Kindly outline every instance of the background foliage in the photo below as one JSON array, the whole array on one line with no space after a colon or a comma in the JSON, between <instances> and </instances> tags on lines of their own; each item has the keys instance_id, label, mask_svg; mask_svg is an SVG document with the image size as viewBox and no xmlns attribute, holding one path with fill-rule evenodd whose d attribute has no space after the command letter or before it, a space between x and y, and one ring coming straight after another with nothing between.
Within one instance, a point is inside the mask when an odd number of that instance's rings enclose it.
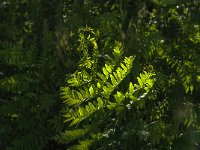
<instances>
[{"instance_id":1,"label":"background foliage","mask_svg":"<svg viewBox=\"0 0 200 150\"><path fill-rule=\"evenodd\" d=\"M0 149L12 150L73 149L178 149L199 149L200 133L199 103L200 97L200 63L199 59L200 53L200 19L200 2L196 0L189 1L183 0L121 0L117 1L105 0L98 1L94 0L37 0L33 1L21 0L16 1L2 0L0 4L0 65Z\"/></svg>"}]
</instances>

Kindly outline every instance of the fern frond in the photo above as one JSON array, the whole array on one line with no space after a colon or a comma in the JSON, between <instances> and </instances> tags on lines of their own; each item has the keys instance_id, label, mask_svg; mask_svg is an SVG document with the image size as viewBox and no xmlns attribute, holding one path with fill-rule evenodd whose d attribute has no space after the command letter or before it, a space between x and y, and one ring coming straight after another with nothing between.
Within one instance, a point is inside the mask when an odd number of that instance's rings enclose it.
<instances>
[{"instance_id":1,"label":"fern frond","mask_svg":"<svg viewBox=\"0 0 200 150\"><path fill-rule=\"evenodd\" d=\"M24 58L24 54L20 48L16 47L11 47L13 48L2 50L0 50L0 61L3 63L11 65L20 65L20 63Z\"/></svg>"},{"instance_id":2,"label":"fern frond","mask_svg":"<svg viewBox=\"0 0 200 150\"><path fill-rule=\"evenodd\" d=\"M57 135L53 138L60 143L69 143L73 141L74 140L79 139L83 136L84 136L87 131L88 133L89 128L88 127L84 129L77 129L63 132L58 135Z\"/></svg>"},{"instance_id":3,"label":"fern frond","mask_svg":"<svg viewBox=\"0 0 200 150\"><path fill-rule=\"evenodd\" d=\"M68 149L71 150L89 150L90 145L92 144L93 140L85 139L87 140L79 141L79 144L78 145L74 145L72 149Z\"/></svg>"},{"instance_id":4,"label":"fern frond","mask_svg":"<svg viewBox=\"0 0 200 150\"><path fill-rule=\"evenodd\" d=\"M68 87L64 87L62 90L63 90L62 95L65 95L61 98L65 98L64 102L70 106L74 105L76 106L77 105L79 107L75 107L74 111L72 112L69 111L67 117L68 119L65 120L65 122L72 121L70 125L71 126L79 123L83 120L89 117L90 115L104 107L104 103L101 99L100 97L96 97L96 95L101 95L106 99L104 100L109 101L109 98L111 94L117 86L127 75L132 67L133 59L135 58L131 57L125 57L125 58L120 64L121 66L116 69L116 71L112 73L112 68L110 67L106 64L103 68L103 74L99 74L100 77L105 76L105 79L104 77L102 81L101 78L97 80L97 84L100 84L100 79L101 81L102 88L96 88L95 85L87 85L89 86L84 89L90 92L85 92L82 88L82 93L76 90L72 90ZM97 100L93 102L89 102L83 107L84 106L79 106L80 104L89 100L93 98ZM112 80L114 82L114 78L118 78L118 79L115 83L115 84L112 84ZM110 83L108 80L109 78L111 81ZM121 65L122 66L124 67L122 69ZM117 85L116 82L117 82L119 83Z\"/></svg>"},{"instance_id":5,"label":"fern frond","mask_svg":"<svg viewBox=\"0 0 200 150\"><path fill-rule=\"evenodd\" d=\"M23 83L24 79L23 81L23 75L13 75L15 76L6 77L0 80L0 89L7 92L14 92L16 93L20 91L23 92L20 90L25 88L23 87L28 87L28 86L24 81Z\"/></svg>"}]
</instances>

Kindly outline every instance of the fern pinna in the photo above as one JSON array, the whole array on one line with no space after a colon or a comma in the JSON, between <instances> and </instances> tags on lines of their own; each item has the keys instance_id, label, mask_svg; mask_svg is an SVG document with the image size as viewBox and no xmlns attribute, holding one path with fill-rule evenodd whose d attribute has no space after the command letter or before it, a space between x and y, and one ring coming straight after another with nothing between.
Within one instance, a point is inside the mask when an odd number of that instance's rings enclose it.
<instances>
[{"instance_id":1,"label":"fern pinna","mask_svg":"<svg viewBox=\"0 0 200 150\"><path fill-rule=\"evenodd\" d=\"M97 44L97 37L91 36L94 32L91 28L86 28L79 32L80 36L79 42L82 48L83 58L80 63L78 70L67 78L67 86L61 88L61 96L65 105L63 112L65 118L65 121L69 126L68 130L56 136L55 139L62 143L69 143L79 141L77 145L73 145L73 149L87 149L96 142L103 140L108 136L111 129L114 130L118 129L117 125L120 121L122 114L124 120L126 116L124 114L127 110L139 107L143 107L145 97L150 93L154 83L153 73L144 71L138 78L138 84L134 84L133 82L129 82L128 89L124 91L119 88L120 85L130 72L134 63L134 56L125 57L123 53L123 45L119 42L115 42L113 49L110 55L105 55L104 64L100 60L101 56ZM92 53L90 55L88 49L84 49L91 43L94 45L91 49ZM82 32L89 32L86 37ZM84 64L91 64L86 67L82 67ZM97 71L95 74L93 70Z\"/></svg>"}]
</instances>

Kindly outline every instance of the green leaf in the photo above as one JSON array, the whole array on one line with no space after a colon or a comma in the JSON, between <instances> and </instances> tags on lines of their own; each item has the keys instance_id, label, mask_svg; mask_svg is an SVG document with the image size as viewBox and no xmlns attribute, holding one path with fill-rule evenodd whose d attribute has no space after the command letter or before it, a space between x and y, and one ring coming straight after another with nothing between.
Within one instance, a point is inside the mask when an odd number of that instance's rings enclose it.
<instances>
[{"instance_id":1,"label":"green leaf","mask_svg":"<svg viewBox=\"0 0 200 150\"><path fill-rule=\"evenodd\" d=\"M118 74L119 73L114 72L113 75L114 73L114 78L116 79L118 83L122 81L120 80L122 80Z\"/></svg>"},{"instance_id":2,"label":"green leaf","mask_svg":"<svg viewBox=\"0 0 200 150\"><path fill-rule=\"evenodd\" d=\"M72 126L80 122L80 119L78 118L77 118L73 119L73 120L69 126L71 127Z\"/></svg>"},{"instance_id":3,"label":"green leaf","mask_svg":"<svg viewBox=\"0 0 200 150\"><path fill-rule=\"evenodd\" d=\"M104 85L103 90L105 93L109 93L110 90L109 89L106 85L105 87Z\"/></svg>"},{"instance_id":4,"label":"green leaf","mask_svg":"<svg viewBox=\"0 0 200 150\"><path fill-rule=\"evenodd\" d=\"M133 102L134 101L137 99L135 96L131 95L130 98Z\"/></svg>"},{"instance_id":5,"label":"green leaf","mask_svg":"<svg viewBox=\"0 0 200 150\"><path fill-rule=\"evenodd\" d=\"M129 84L129 93L132 95L134 92L134 87L131 81Z\"/></svg>"},{"instance_id":6,"label":"green leaf","mask_svg":"<svg viewBox=\"0 0 200 150\"><path fill-rule=\"evenodd\" d=\"M142 78L137 77L138 82L141 88L142 86L143 88L143 83L141 79Z\"/></svg>"},{"instance_id":7,"label":"green leaf","mask_svg":"<svg viewBox=\"0 0 200 150\"><path fill-rule=\"evenodd\" d=\"M190 90L192 94L194 87L193 85L190 85Z\"/></svg>"},{"instance_id":8,"label":"green leaf","mask_svg":"<svg viewBox=\"0 0 200 150\"><path fill-rule=\"evenodd\" d=\"M79 145L74 145L72 149L75 150L88 150L90 145L92 144L93 140L87 140L89 139L83 141L79 141Z\"/></svg>"},{"instance_id":9,"label":"green leaf","mask_svg":"<svg viewBox=\"0 0 200 150\"><path fill-rule=\"evenodd\" d=\"M192 124L193 120L194 119L190 119L188 123L187 124L187 128Z\"/></svg>"},{"instance_id":10,"label":"green leaf","mask_svg":"<svg viewBox=\"0 0 200 150\"><path fill-rule=\"evenodd\" d=\"M95 94L93 87L94 86L90 86L89 91L91 96L94 96Z\"/></svg>"},{"instance_id":11,"label":"green leaf","mask_svg":"<svg viewBox=\"0 0 200 150\"><path fill-rule=\"evenodd\" d=\"M84 116L85 111L84 108L83 108L79 106L78 109L78 113L79 111L80 116Z\"/></svg>"},{"instance_id":12,"label":"green leaf","mask_svg":"<svg viewBox=\"0 0 200 150\"><path fill-rule=\"evenodd\" d=\"M97 99L98 105L100 108L103 107L103 102L101 98L99 96Z\"/></svg>"},{"instance_id":13,"label":"green leaf","mask_svg":"<svg viewBox=\"0 0 200 150\"><path fill-rule=\"evenodd\" d=\"M88 104L90 108L90 109L92 112L96 110L95 106L90 102Z\"/></svg>"},{"instance_id":14,"label":"green leaf","mask_svg":"<svg viewBox=\"0 0 200 150\"><path fill-rule=\"evenodd\" d=\"M108 87L109 91L113 91L114 90L114 86L112 85L108 82L106 82L106 86Z\"/></svg>"},{"instance_id":15,"label":"green leaf","mask_svg":"<svg viewBox=\"0 0 200 150\"><path fill-rule=\"evenodd\" d=\"M59 143L64 144L69 143L81 137L86 133L87 129L74 129L76 130L66 131L63 133L61 131L60 135L58 135L55 137L56 141L57 139Z\"/></svg>"},{"instance_id":16,"label":"green leaf","mask_svg":"<svg viewBox=\"0 0 200 150\"><path fill-rule=\"evenodd\" d=\"M109 105L107 105L108 109L111 110L115 109L118 105L119 104L115 103L109 102Z\"/></svg>"},{"instance_id":17,"label":"green leaf","mask_svg":"<svg viewBox=\"0 0 200 150\"><path fill-rule=\"evenodd\" d=\"M103 67L103 72L106 77L107 80L109 76L109 72L105 69L107 68Z\"/></svg>"},{"instance_id":18,"label":"green leaf","mask_svg":"<svg viewBox=\"0 0 200 150\"><path fill-rule=\"evenodd\" d=\"M190 88L190 87L186 85L185 87L186 89L185 88L186 92L187 93L188 93Z\"/></svg>"},{"instance_id":19,"label":"green leaf","mask_svg":"<svg viewBox=\"0 0 200 150\"><path fill-rule=\"evenodd\" d=\"M116 80L112 74L110 76L111 82L114 86L118 85L118 84Z\"/></svg>"},{"instance_id":20,"label":"green leaf","mask_svg":"<svg viewBox=\"0 0 200 150\"><path fill-rule=\"evenodd\" d=\"M101 88L101 83L99 82L97 82L97 88Z\"/></svg>"},{"instance_id":21,"label":"green leaf","mask_svg":"<svg viewBox=\"0 0 200 150\"><path fill-rule=\"evenodd\" d=\"M83 97L81 93L77 91L77 94L79 98L80 99L84 98Z\"/></svg>"},{"instance_id":22,"label":"green leaf","mask_svg":"<svg viewBox=\"0 0 200 150\"><path fill-rule=\"evenodd\" d=\"M110 66L106 64L105 65L106 70L110 73L112 73L112 69L111 66Z\"/></svg>"},{"instance_id":23,"label":"green leaf","mask_svg":"<svg viewBox=\"0 0 200 150\"><path fill-rule=\"evenodd\" d=\"M105 87L104 85L102 94L105 98L109 98L110 94L110 91L106 85Z\"/></svg>"},{"instance_id":24,"label":"green leaf","mask_svg":"<svg viewBox=\"0 0 200 150\"><path fill-rule=\"evenodd\" d=\"M184 122L185 127L186 126L188 122L188 121L187 117Z\"/></svg>"},{"instance_id":25,"label":"green leaf","mask_svg":"<svg viewBox=\"0 0 200 150\"><path fill-rule=\"evenodd\" d=\"M91 96L90 95L88 88L89 87L84 87L85 95L87 97Z\"/></svg>"},{"instance_id":26,"label":"green leaf","mask_svg":"<svg viewBox=\"0 0 200 150\"><path fill-rule=\"evenodd\" d=\"M85 108L87 112L90 112L90 108L87 104L85 107Z\"/></svg>"},{"instance_id":27,"label":"green leaf","mask_svg":"<svg viewBox=\"0 0 200 150\"><path fill-rule=\"evenodd\" d=\"M126 72L124 72L121 68L117 68L117 70L116 71L119 77L123 77Z\"/></svg>"},{"instance_id":28,"label":"green leaf","mask_svg":"<svg viewBox=\"0 0 200 150\"><path fill-rule=\"evenodd\" d=\"M97 74L105 83L107 79L105 78L107 77L100 73Z\"/></svg>"},{"instance_id":29,"label":"green leaf","mask_svg":"<svg viewBox=\"0 0 200 150\"><path fill-rule=\"evenodd\" d=\"M125 96L120 92L116 92L118 93L114 95L115 98L118 103L121 103L125 98Z\"/></svg>"},{"instance_id":30,"label":"green leaf","mask_svg":"<svg viewBox=\"0 0 200 150\"><path fill-rule=\"evenodd\" d=\"M120 64L124 71L127 72L128 70L128 68L122 63Z\"/></svg>"}]
</instances>

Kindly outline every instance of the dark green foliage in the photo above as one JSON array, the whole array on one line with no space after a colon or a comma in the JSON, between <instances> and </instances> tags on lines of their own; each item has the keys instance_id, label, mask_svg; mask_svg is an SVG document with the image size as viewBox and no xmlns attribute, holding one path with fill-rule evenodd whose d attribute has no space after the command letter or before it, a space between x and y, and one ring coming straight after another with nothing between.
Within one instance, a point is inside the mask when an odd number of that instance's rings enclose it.
<instances>
[{"instance_id":1,"label":"dark green foliage","mask_svg":"<svg viewBox=\"0 0 200 150\"><path fill-rule=\"evenodd\" d=\"M200 96L200 63L199 59L200 53L200 28L199 11L200 3L196 0L160 0L121 0L117 1L109 0L70 0L66 1L62 0L36 0L32 1L24 0L13 1L8 0L0 2L0 114L0 149L12 150L75 149L83 150L88 149L131 149L178 149L199 149L200 133L200 108L199 104Z\"/></svg>"},{"instance_id":2,"label":"dark green foliage","mask_svg":"<svg viewBox=\"0 0 200 150\"><path fill-rule=\"evenodd\" d=\"M32 31L36 29L35 20L31 18L34 12L28 10L31 3L19 1L20 2L1 2L1 20L3 20L0 25L5 26L11 24L17 26L5 28L1 32L1 37L0 41L1 45L0 50L0 61L1 67L0 74L1 72L0 81L0 125L0 149L17 150L25 150L34 149L38 150L45 149L51 149L51 146L47 144L52 140L52 136L61 131L63 127L62 120L59 113L60 105L58 93L62 81L64 80L60 77L64 76L63 66L57 52L57 46L55 33L49 30L49 22L45 19L41 20L37 18L42 24L43 29L38 29L41 33L41 43L37 43L37 34ZM11 14L7 12L7 10L11 11ZM38 46L42 45L42 49ZM28 23L30 26L26 27Z\"/></svg>"},{"instance_id":3,"label":"dark green foliage","mask_svg":"<svg viewBox=\"0 0 200 150\"><path fill-rule=\"evenodd\" d=\"M90 28L80 30L79 35L79 43L78 50L84 54L80 61L78 70L67 79L68 86L62 88L62 97L67 106L63 111L66 118L65 122L70 122L68 126L72 127L76 125L75 129L67 131L55 137L60 143L69 143L80 138L80 141L83 137L87 137L88 139L79 142L80 145L73 146L73 149L87 149L92 144L94 148L98 141L106 142L104 146L115 149L115 146L123 148L131 144L132 143L120 143L122 137L123 140L123 134L132 128L132 126L124 130L118 129L122 125L123 127L125 122L129 125L138 120L129 120L126 115L128 113L132 114L136 110L143 109L144 107L146 97L153 98L152 90L154 82L154 75L153 70L145 71L137 78L139 84L134 84L130 81L128 82L127 91L122 88L123 82L132 69L134 56L124 57L123 45L119 42L117 42L112 46L113 50L110 54L103 54L106 56L103 61L99 61L102 55L98 49L97 38L90 36L96 33ZM94 53L89 54L88 45L93 44L92 52ZM112 138L119 136L120 140L116 141ZM84 32L89 34L85 36ZM138 130L137 133L142 132ZM117 146L115 142L119 143Z\"/></svg>"},{"instance_id":4,"label":"dark green foliage","mask_svg":"<svg viewBox=\"0 0 200 150\"><path fill-rule=\"evenodd\" d=\"M198 144L199 134L199 123L198 118L199 106L198 102L199 98L199 87L198 34L199 26L197 22L198 18L194 19L198 9L199 3L194 1L190 2L179 3L179 1L168 1L144 3L140 1L133 2L123 1L118 2L120 3L108 4L113 7L109 11L103 7L104 12L98 10L94 16L90 15L89 19L94 18L95 23L91 23L86 17L84 21L86 25L89 25L95 29L90 34L85 30L85 34L78 32L73 33L79 35L79 42L75 48L84 52L79 62L79 66L75 72L67 77L67 83L65 87L61 89L61 97L66 107L62 112L66 118L65 122L69 126L66 131L56 136L55 139L62 143L67 143L75 149L169 149L184 149L180 146L185 144L185 149L196 149ZM122 66L121 61L134 56L134 59L130 68L125 65ZM113 56L114 50L119 51L119 57ZM88 5L93 6L93 2L88 1ZM91 42L90 38L94 38L95 43ZM131 8L136 8L133 13Z\"/></svg>"}]
</instances>

